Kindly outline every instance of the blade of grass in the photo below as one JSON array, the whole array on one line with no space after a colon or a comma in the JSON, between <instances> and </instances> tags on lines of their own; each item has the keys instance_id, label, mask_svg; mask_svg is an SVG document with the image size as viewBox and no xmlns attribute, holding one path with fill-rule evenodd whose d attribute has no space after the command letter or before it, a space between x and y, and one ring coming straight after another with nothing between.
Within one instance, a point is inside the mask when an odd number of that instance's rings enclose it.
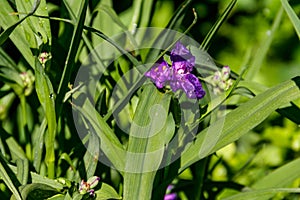
<instances>
[{"instance_id":1,"label":"blade of grass","mask_svg":"<svg viewBox=\"0 0 300 200\"><path fill-rule=\"evenodd\" d=\"M168 24L167 25L165 30L164 28L161 32L153 42L154 45L151 46L163 47L160 49L151 49L146 56L145 61L145 63L150 63L158 57L161 56L160 52L164 47L171 43L170 41L174 40L174 32L174 28L176 24L180 17L182 17L182 16L189 6L189 4L193 1L191 0L185 0L187 1L183 2L175 12L174 16L173 16ZM197 19L193 21L196 23ZM195 10L194 13L195 15ZM172 30L173 30L173 31L169 31Z\"/></svg>"},{"instance_id":2,"label":"blade of grass","mask_svg":"<svg viewBox=\"0 0 300 200\"><path fill-rule=\"evenodd\" d=\"M126 164L124 176L124 190L123 197L125 200L130 199L150 199L152 191L153 183L156 172L159 167L163 157L165 141L166 129L168 125L166 122L167 120L167 115L171 97L171 95L163 94L160 93L152 83L144 87L142 95L138 104L130 130L126 160Z\"/></svg>"},{"instance_id":3,"label":"blade of grass","mask_svg":"<svg viewBox=\"0 0 300 200\"><path fill-rule=\"evenodd\" d=\"M270 197L282 192L287 193L300 193L300 189L298 188L267 188L269 189L264 189L249 191L243 192L224 199L225 200L241 200L239 199L248 200L265 200L270 198Z\"/></svg>"},{"instance_id":4,"label":"blade of grass","mask_svg":"<svg viewBox=\"0 0 300 200\"><path fill-rule=\"evenodd\" d=\"M253 184L252 184L251 188L256 189L276 188L281 187L286 187L293 183L293 181L300 177L300 167L299 169L300 163L300 159L298 158L282 166L263 177L257 181Z\"/></svg>"},{"instance_id":5,"label":"blade of grass","mask_svg":"<svg viewBox=\"0 0 300 200\"><path fill-rule=\"evenodd\" d=\"M68 88L67 86L70 80L71 74L73 72L75 64L75 59L81 39L83 30L86 13L88 4L88 0L83 0L85 1L81 1L81 4L79 12L79 18L75 25L69 51L66 60L63 72L58 88L57 93L57 97L56 101L58 106L57 110L60 115L61 111L63 103L64 96Z\"/></svg>"},{"instance_id":6,"label":"blade of grass","mask_svg":"<svg viewBox=\"0 0 300 200\"><path fill-rule=\"evenodd\" d=\"M0 157L0 176L1 178L13 194L17 200L22 200L21 196L17 188L22 185L18 182L18 181L15 175L8 166L2 156L1 154Z\"/></svg>"},{"instance_id":7,"label":"blade of grass","mask_svg":"<svg viewBox=\"0 0 300 200\"><path fill-rule=\"evenodd\" d=\"M281 106L286 104L300 97L300 77L298 77L283 83L269 89L250 100L221 118L213 124L199 133L197 135L194 142L181 156L181 167L178 171L181 172L195 162L211 154L230 143L235 141L254 127L261 123L272 112Z\"/></svg>"},{"instance_id":8,"label":"blade of grass","mask_svg":"<svg viewBox=\"0 0 300 200\"><path fill-rule=\"evenodd\" d=\"M21 183L23 185L27 184L29 172L29 163L23 150L18 144L14 138L13 137L9 137L6 141L12 155L12 159L16 161L17 165L17 175L18 179Z\"/></svg>"},{"instance_id":9,"label":"blade of grass","mask_svg":"<svg viewBox=\"0 0 300 200\"><path fill-rule=\"evenodd\" d=\"M88 38L86 34L83 32L82 36L87 48L89 48L88 49L97 63L97 65L104 74L107 75L107 72L105 70L105 66L102 61L101 57L98 52L99 51L95 51L95 49L92 43ZM68 21L64 21L64 22L73 24L75 27L75 23L71 22L74 21L77 21L77 18L72 8L66 0L64 3L71 17L72 21ZM57 18L54 20L58 20L61 21L65 19ZM66 93L65 97L66 99L66 95L67 95ZM104 36L103 32L102 35ZM65 100L62 101L65 102ZM84 27L85 29L85 26Z\"/></svg>"},{"instance_id":10,"label":"blade of grass","mask_svg":"<svg viewBox=\"0 0 300 200\"><path fill-rule=\"evenodd\" d=\"M86 174L86 178L92 177L95 173L97 166L98 161L100 153L100 147L99 149L100 143L99 139L95 133L91 133L90 137L89 138L89 142L88 147L83 159L84 161L85 170Z\"/></svg>"},{"instance_id":11,"label":"blade of grass","mask_svg":"<svg viewBox=\"0 0 300 200\"><path fill-rule=\"evenodd\" d=\"M280 24L280 22L282 18L283 13L283 9L281 6L278 11L276 16L273 22L271 29L267 32L266 37L261 43L258 48L250 67L246 72L244 78L246 79L244 80L249 80L253 79L259 70L262 65L264 59L270 47L276 31L278 28Z\"/></svg>"},{"instance_id":12,"label":"blade of grass","mask_svg":"<svg viewBox=\"0 0 300 200\"><path fill-rule=\"evenodd\" d=\"M232 0L223 13L219 18L217 21L210 30L209 32L204 39L200 47L198 47L204 50L208 50L209 46L212 41L213 36L214 37L221 26L223 24L230 13L237 1L238 0Z\"/></svg>"},{"instance_id":13,"label":"blade of grass","mask_svg":"<svg viewBox=\"0 0 300 200\"><path fill-rule=\"evenodd\" d=\"M36 171L39 172L40 172L40 170L42 159L43 151L44 137L46 129L47 123L46 119L44 118L41 124L37 133L38 137L37 135L35 142L34 140L33 149L33 153L34 157L33 158L33 165Z\"/></svg>"},{"instance_id":14,"label":"blade of grass","mask_svg":"<svg viewBox=\"0 0 300 200\"><path fill-rule=\"evenodd\" d=\"M194 0L187 0L181 4L175 12L174 15L169 22L166 27L166 28L170 29L174 29L176 23L186 10L192 2Z\"/></svg>"},{"instance_id":15,"label":"blade of grass","mask_svg":"<svg viewBox=\"0 0 300 200\"><path fill-rule=\"evenodd\" d=\"M0 66L5 66L15 70L18 69L15 62L12 59L1 47L0 49Z\"/></svg>"},{"instance_id":16,"label":"blade of grass","mask_svg":"<svg viewBox=\"0 0 300 200\"><path fill-rule=\"evenodd\" d=\"M140 23L139 27L149 27L149 24L152 10L153 6L154 0L144 0L143 2L141 15L140 19Z\"/></svg>"},{"instance_id":17,"label":"blade of grass","mask_svg":"<svg viewBox=\"0 0 300 200\"><path fill-rule=\"evenodd\" d=\"M134 0L133 3L133 14L132 19L129 25L128 30L129 30L131 34L135 34L136 30L136 29L138 26L140 20L140 16L142 8L142 5L143 1L141 0Z\"/></svg>"},{"instance_id":18,"label":"blade of grass","mask_svg":"<svg viewBox=\"0 0 300 200\"><path fill-rule=\"evenodd\" d=\"M282 5L287 14L291 21L294 27L299 39L300 39L300 22L299 18L290 5L287 0L281 0Z\"/></svg>"},{"instance_id":19,"label":"blade of grass","mask_svg":"<svg viewBox=\"0 0 300 200\"><path fill-rule=\"evenodd\" d=\"M46 150L46 154L45 161L47 165L48 169L48 175L50 178L54 178L55 174L55 156L54 147L56 131L57 126L56 117L55 105L54 98L54 93L52 85L42 66L39 61L39 60L36 59L36 67L35 71L36 83L35 81L37 95L40 102L43 108L47 122L48 128L48 133L45 142Z\"/></svg>"},{"instance_id":20,"label":"blade of grass","mask_svg":"<svg viewBox=\"0 0 300 200\"><path fill-rule=\"evenodd\" d=\"M122 145L114 133L114 132L105 121L94 108L90 101L86 100L83 106L78 106L74 104L72 104L73 108L86 119L87 122L90 123L93 128L98 135L101 141L101 149L110 160L112 162L112 166L118 169L124 169L125 163L124 159L125 157L125 153L124 149Z\"/></svg>"}]
</instances>

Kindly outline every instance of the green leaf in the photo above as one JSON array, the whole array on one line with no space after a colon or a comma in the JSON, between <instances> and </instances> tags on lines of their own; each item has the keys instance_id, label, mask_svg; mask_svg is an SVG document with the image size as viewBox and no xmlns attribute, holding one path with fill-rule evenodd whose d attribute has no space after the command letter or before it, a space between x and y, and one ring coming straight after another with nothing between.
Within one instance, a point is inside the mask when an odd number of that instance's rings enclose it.
<instances>
[{"instance_id":1,"label":"green leaf","mask_svg":"<svg viewBox=\"0 0 300 200\"><path fill-rule=\"evenodd\" d=\"M51 197L47 198L47 200L66 200L66 196L65 198L66 195L61 194L57 194Z\"/></svg>"},{"instance_id":2,"label":"green leaf","mask_svg":"<svg viewBox=\"0 0 300 200\"><path fill-rule=\"evenodd\" d=\"M160 93L153 84L148 84L143 89L140 100L136 109L133 121L131 125L126 158L126 164L124 176L124 199L150 199L152 191L153 183L156 172L159 168L163 157L165 141L166 136L165 135L168 128L167 119L171 95Z\"/></svg>"},{"instance_id":3,"label":"green leaf","mask_svg":"<svg viewBox=\"0 0 300 200\"><path fill-rule=\"evenodd\" d=\"M100 152L99 145L100 147L100 143L99 139L95 133L91 133L89 138L89 142L86 153L85 154L83 159L85 168L86 176L88 178L92 177L95 173L97 166L98 161Z\"/></svg>"},{"instance_id":4,"label":"green leaf","mask_svg":"<svg viewBox=\"0 0 300 200\"><path fill-rule=\"evenodd\" d=\"M16 64L8 54L1 48L0 49L0 66L5 66L12 69L17 69L17 68ZM1 43L0 45L1 47Z\"/></svg>"},{"instance_id":5,"label":"green leaf","mask_svg":"<svg viewBox=\"0 0 300 200\"><path fill-rule=\"evenodd\" d=\"M20 75L17 70L13 69L14 68L2 67L0 65L0 80L7 84L14 90L17 95L19 95L23 94L24 85Z\"/></svg>"},{"instance_id":6,"label":"green leaf","mask_svg":"<svg viewBox=\"0 0 300 200\"><path fill-rule=\"evenodd\" d=\"M62 153L59 159L59 164L60 162L60 160L65 160L70 166L73 171L76 172L76 168L73 163L71 158L70 157L67 153Z\"/></svg>"},{"instance_id":7,"label":"green leaf","mask_svg":"<svg viewBox=\"0 0 300 200\"><path fill-rule=\"evenodd\" d=\"M210 30L208 34L207 34L200 47L201 48L205 50L207 50L209 48L209 44L212 42L212 38L216 35L217 32L228 16L233 8L237 1L238 0L232 0L223 13L219 18L217 21Z\"/></svg>"},{"instance_id":8,"label":"green leaf","mask_svg":"<svg viewBox=\"0 0 300 200\"><path fill-rule=\"evenodd\" d=\"M29 43L31 48L38 49L41 43L45 43L43 44L49 43L50 46L51 44L51 38L50 23L49 19L45 18L30 17L25 20L22 24L23 29L25 33L27 39ZM21 0L17 0L16 2L16 6L19 13L20 18L23 18L24 14L21 13L28 13L33 14L32 10L33 10L34 7L34 11L35 15L48 16L47 6L45 0L31 0L25 1Z\"/></svg>"},{"instance_id":9,"label":"green leaf","mask_svg":"<svg viewBox=\"0 0 300 200\"><path fill-rule=\"evenodd\" d=\"M280 107L300 97L299 83L300 77L297 77L292 80L283 83L269 89L243 104L214 123L210 126L199 133L197 135L194 142L181 156L181 167L178 171L181 172L195 162L215 152L219 149L239 139L243 135L259 124L274 111Z\"/></svg>"},{"instance_id":10,"label":"green leaf","mask_svg":"<svg viewBox=\"0 0 300 200\"><path fill-rule=\"evenodd\" d=\"M7 144L10 150L11 155L12 153L12 158L15 162L16 160L17 168L17 176L21 184L23 185L27 184L29 172L29 163L23 150L13 137L9 137L6 141Z\"/></svg>"},{"instance_id":11,"label":"green leaf","mask_svg":"<svg viewBox=\"0 0 300 200\"><path fill-rule=\"evenodd\" d=\"M190 47L189 45L189 49L191 53L191 54L195 56L195 64L196 69L200 75L201 74L214 73L218 68L217 66L210 55L207 52L207 51L197 48L196 47L191 45Z\"/></svg>"},{"instance_id":12,"label":"green leaf","mask_svg":"<svg viewBox=\"0 0 300 200\"><path fill-rule=\"evenodd\" d=\"M239 199L248 200L264 200L268 199L276 194L281 192L288 193L300 193L300 189L298 188L267 188L269 189L264 189L242 192L240 193L227 198L222 199L225 200L241 200Z\"/></svg>"},{"instance_id":13,"label":"green leaf","mask_svg":"<svg viewBox=\"0 0 300 200\"><path fill-rule=\"evenodd\" d=\"M153 7L154 1L152 0L143 0L142 3L143 3L142 8L141 16L140 20L139 27L149 27L149 25L151 18L151 14Z\"/></svg>"},{"instance_id":14,"label":"green leaf","mask_svg":"<svg viewBox=\"0 0 300 200\"><path fill-rule=\"evenodd\" d=\"M43 200L56 194L59 193L56 189L48 185L40 183L31 183L33 184L24 185L26 186L22 187L21 192L22 198L28 200Z\"/></svg>"},{"instance_id":15,"label":"green leaf","mask_svg":"<svg viewBox=\"0 0 300 200\"><path fill-rule=\"evenodd\" d=\"M265 176L260 179L251 186L251 188L256 189L276 188L287 187L291 185L296 179L300 177L300 167L299 169L300 164L300 160L299 158L297 159L292 161L282 166Z\"/></svg>"},{"instance_id":16,"label":"green leaf","mask_svg":"<svg viewBox=\"0 0 300 200\"><path fill-rule=\"evenodd\" d=\"M259 47L256 47L257 50L250 66L245 73L245 76L244 76L246 80L252 80L255 76L259 70L262 65L264 58L265 58L270 47L276 32L280 24L280 22L282 18L283 10L281 6L278 11L275 19L274 20L271 28L259 45Z\"/></svg>"},{"instance_id":17,"label":"green leaf","mask_svg":"<svg viewBox=\"0 0 300 200\"><path fill-rule=\"evenodd\" d=\"M84 104L82 106L78 106L74 104L72 104L75 111L79 112L92 127L95 131L99 137L101 142L101 149L110 160L111 161L113 166L117 169L124 169L125 163L124 165L125 153L124 148L116 136L114 132L109 126L106 122L96 110L93 106L89 100L85 100ZM75 100L76 103L76 99L72 99Z\"/></svg>"},{"instance_id":18,"label":"green leaf","mask_svg":"<svg viewBox=\"0 0 300 200\"><path fill-rule=\"evenodd\" d=\"M45 141L46 151L46 156L45 160L47 165L48 165L48 176L53 178L54 176L54 168L55 156L54 147L56 131L57 126L55 109L54 94L53 88L51 83L42 66L38 60L36 60L36 67L35 71L36 83L35 81L37 95L45 113L46 118L48 127L48 131L47 136Z\"/></svg>"},{"instance_id":19,"label":"green leaf","mask_svg":"<svg viewBox=\"0 0 300 200\"><path fill-rule=\"evenodd\" d=\"M33 183L37 183L44 184L56 189L57 190L63 190L64 186L60 183L57 181L46 177L41 175L34 172L30 172L30 179L32 182ZM15 174L17 173L17 168L15 166L9 165L10 170ZM19 184L18 186L20 186Z\"/></svg>"},{"instance_id":20,"label":"green leaf","mask_svg":"<svg viewBox=\"0 0 300 200\"><path fill-rule=\"evenodd\" d=\"M57 109L60 114L63 102L63 101L65 94L68 89L67 85L70 81L72 71L73 72L75 64L75 58L78 51L79 46L82 36L85 18L88 4L88 0L85 0L80 2L79 18L78 18L74 28L74 30L68 54L66 60L62 76L58 87L57 94L57 95L58 109Z\"/></svg>"},{"instance_id":21,"label":"green leaf","mask_svg":"<svg viewBox=\"0 0 300 200\"><path fill-rule=\"evenodd\" d=\"M114 188L107 184L102 182L101 185L100 189L96 191L95 192L96 196L96 200L100 200L115 199L122 199L122 198L114 189Z\"/></svg>"},{"instance_id":22,"label":"green leaf","mask_svg":"<svg viewBox=\"0 0 300 200\"><path fill-rule=\"evenodd\" d=\"M112 7L105 5L104 5L100 3L97 10L94 11L98 12L97 11L103 12L107 14L109 18L107 19L114 21L111 23L108 22L110 21L105 20L107 16L100 15L98 14L95 20L97 20L93 23L101 25L102 24L107 24L110 28L110 29L112 28L112 24L115 24L119 26L123 32L125 32L126 35L130 41L130 44L134 47L130 47L130 49L138 49L138 45L133 36L131 32L127 30L127 28L123 23ZM110 31L113 32L109 34L105 32L108 30L104 28L99 28L99 30L102 30L106 35L111 36L114 34L118 33L117 29L115 27L115 31ZM95 43L94 45L96 45ZM100 20L102 21L99 21Z\"/></svg>"},{"instance_id":23,"label":"green leaf","mask_svg":"<svg viewBox=\"0 0 300 200\"><path fill-rule=\"evenodd\" d=\"M299 18L288 2L287 0L281 0L282 5L284 9L288 15L294 27L299 39L300 39L300 22Z\"/></svg>"},{"instance_id":24,"label":"green leaf","mask_svg":"<svg viewBox=\"0 0 300 200\"><path fill-rule=\"evenodd\" d=\"M0 21L0 26L4 28L5 30L1 33L0 38L0 46L10 37L14 44L22 54L31 67L34 67L35 60L31 51L29 43L26 38L26 36L24 30L19 25L36 11L39 5L40 1L41 0L36 0L31 10L25 17L18 21L18 17L9 14L14 13L14 11L11 7L8 1L2 1L0 8L0 15L1 19L6 19Z\"/></svg>"},{"instance_id":25,"label":"green leaf","mask_svg":"<svg viewBox=\"0 0 300 200\"><path fill-rule=\"evenodd\" d=\"M36 134L38 135L34 137L36 138L35 141L33 143L33 155L34 153L33 162L33 166L34 166L36 171L39 172L40 172L41 163L42 161L43 149L45 134L46 130L47 122L46 118L44 118Z\"/></svg>"},{"instance_id":26,"label":"green leaf","mask_svg":"<svg viewBox=\"0 0 300 200\"><path fill-rule=\"evenodd\" d=\"M13 194L17 200L22 200L22 198L17 188L18 187L21 185L18 181L14 174L8 166L4 160L1 154L0 157L0 177Z\"/></svg>"}]
</instances>

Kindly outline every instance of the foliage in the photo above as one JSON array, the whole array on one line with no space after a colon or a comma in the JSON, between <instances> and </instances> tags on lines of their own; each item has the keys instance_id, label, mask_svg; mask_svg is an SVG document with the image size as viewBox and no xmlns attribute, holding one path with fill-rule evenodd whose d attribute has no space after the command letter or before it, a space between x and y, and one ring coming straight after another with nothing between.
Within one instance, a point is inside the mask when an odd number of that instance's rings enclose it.
<instances>
[{"instance_id":1,"label":"foliage","mask_svg":"<svg viewBox=\"0 0 300 200\"><path fill-rule=\"evenodd\" d=\"M300 10L300 5L297 1L277 0L218 1L212 0L199 1L127 0L123 1L103 0L83 1L67 0L60 1L50 0L3 0L0 9L0 80L0 193L1 199L155 199L173 198L182 199L295 199L299 197L300 173L299 163L300 141L300 111L299 42L300 22L297 14ZM189 94L191 84L194 92L201 87L202 93L195 98ZM167 75L162 82L153 83L161 72ZM176 85L172 82L171 75L176 75ZM179 40L184 46L178 48ZM181 65L190 65L188 70ZM185 59L179 58L183 52Z\"/></svg>"}]
</instances>

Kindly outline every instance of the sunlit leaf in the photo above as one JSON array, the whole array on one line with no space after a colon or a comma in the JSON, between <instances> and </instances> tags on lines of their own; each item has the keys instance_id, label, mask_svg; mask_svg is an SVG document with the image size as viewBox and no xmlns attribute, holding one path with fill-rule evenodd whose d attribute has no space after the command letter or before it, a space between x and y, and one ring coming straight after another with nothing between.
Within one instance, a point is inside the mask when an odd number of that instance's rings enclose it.
<instances>
[{"instance_id":1,"label":"sunlit leaf","mask_svg":"<svg viewBox=\"0 0 300 200\"><path fill-rule=\"evenodd\" d=\"M195 141L181 156L181 167L179 171L183 171L186 167L225 146L239 139L243 135L259 124L274 111L280 107L300 97L299 82L300 77L297 77L292 80L285 82L267 90L248 101L215 122L213 124L202 131L196 136Z\"/></svg>"}]
</instances>

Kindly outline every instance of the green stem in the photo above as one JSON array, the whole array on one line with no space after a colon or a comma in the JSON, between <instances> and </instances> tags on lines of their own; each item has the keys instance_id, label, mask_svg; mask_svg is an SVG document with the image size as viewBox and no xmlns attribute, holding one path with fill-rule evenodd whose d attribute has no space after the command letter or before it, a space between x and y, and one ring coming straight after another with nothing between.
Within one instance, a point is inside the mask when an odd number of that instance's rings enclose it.
<instances>
[{"instance_id":1,"label":"green stem","mask_svg":"<svg viewBox=\"0 0 300 200\"><path fill-rule=\"evenodd\" d=\"M25 146L25 151L26 155L29 160L32 160L31 144L29 136L28 123L27 118L26 103L26 99L25 95L20 95L19 98L20 98L21 110L21 118L22 116L21 123L22 123L21 125L23 129L24 138Z\"/></svg>"},{"instance_id":2,"label":"green stem","mask_svg":"<svg viewBox=\"0 0 300 200\"><path fill-rule=\"evenodd\" d=\"M133 17L132 15L132 20L130 24L129 31L130 31L132 35L133 34L136 32L136 29L138 25L140 17L140 15L142 7L142 2L144 1L140 0L135 0L133 4L134 10Z\"/></svg>"}]
</instances>

